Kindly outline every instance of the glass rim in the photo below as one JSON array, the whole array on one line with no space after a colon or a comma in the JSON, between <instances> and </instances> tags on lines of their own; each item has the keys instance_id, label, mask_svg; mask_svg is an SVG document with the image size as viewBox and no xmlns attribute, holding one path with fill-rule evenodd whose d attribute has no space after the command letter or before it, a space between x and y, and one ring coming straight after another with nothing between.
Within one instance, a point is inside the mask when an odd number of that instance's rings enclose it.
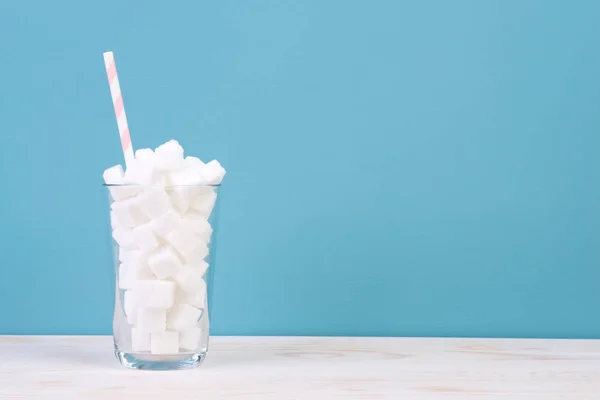
<instances>
[{"instance_id":1,"label":"glass rim","mask_svg":"<svg viewBox=\"0 0 600 400\"><path fill-rule=\"evenodd\" d=\"M144 188L149 187L170 188L185 187L208 188L218 188L222 186L222 184L202 184L180 185L157 185L151 184L147 185L133 184L111 184L103 183L102 186L107 188L120 187L140 187Z\"/></svg>"}]
</instances>

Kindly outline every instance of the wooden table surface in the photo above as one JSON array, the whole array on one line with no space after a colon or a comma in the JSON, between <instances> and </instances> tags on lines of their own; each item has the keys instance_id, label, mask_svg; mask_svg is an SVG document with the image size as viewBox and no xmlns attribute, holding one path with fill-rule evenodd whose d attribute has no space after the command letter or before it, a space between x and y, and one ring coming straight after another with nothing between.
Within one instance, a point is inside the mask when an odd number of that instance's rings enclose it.
<instances>
[{"instance_id":1,"label":"wooden table surface","mask_svg":"<svg viewBox=\"0 0 600 400\"><path fill-rule=\"evenodd\" d=\"M448 339L388 338L273 337L213 337L206 362L196 370L159 372L129 370L120 366L113 355L111 336L0 336L0 398L89 399L292 399L422 399L455 398L600 399L600 340Z\"/></svg>"}]
</instances>

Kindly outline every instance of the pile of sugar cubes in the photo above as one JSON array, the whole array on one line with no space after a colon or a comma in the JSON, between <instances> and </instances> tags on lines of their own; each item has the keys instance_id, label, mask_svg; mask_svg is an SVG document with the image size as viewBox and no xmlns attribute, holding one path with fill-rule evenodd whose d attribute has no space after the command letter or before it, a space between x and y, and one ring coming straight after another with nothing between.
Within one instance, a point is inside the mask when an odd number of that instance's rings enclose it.
<instances>
[{"instance_id":1,"label":"pile of sugar cubes","mask_svg":"<svg viewBox=\"0 0 600 400\"><path fill-rule=\"evenodd\" d=\"M177 141L171 140L152 151L148 148L135 151L135 158L124 172L120 165L109 168L103 174L104 181L109 187L113 200L110 215L113 237L119 247L118 281L124 313L131 330L131 346L133 352L149 352L153 354L177 354L181 352L192 352L198 348L202 337L202 329L196 326L201 318L207 318L206 285L204 278L209 264L204 260L208 256L212 230L209 219L217 197L214 186L220 184L226 172L217 160L206 163L195 157L184 157L184 151Z\"/></svg>"}]
</instances>

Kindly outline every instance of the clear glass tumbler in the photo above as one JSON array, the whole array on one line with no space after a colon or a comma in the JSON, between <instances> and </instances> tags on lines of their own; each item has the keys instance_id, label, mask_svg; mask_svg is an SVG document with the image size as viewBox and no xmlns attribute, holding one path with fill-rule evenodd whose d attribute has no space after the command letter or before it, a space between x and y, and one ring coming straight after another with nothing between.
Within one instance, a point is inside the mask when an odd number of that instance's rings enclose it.
<instances>
[{"instance_id":1,"label":"clear glass tumbler","mask_svg":"<svg viewBox=\"0 0 600 400\"><path fill-rule=\"evenodd\" d=\"M164 370L187 369L199 366L208 352L209 325L216 244L214 239L218 216L218 186L173 186L169 187L124 185L105 185L110 194L110 215L113 243L116 292L113 325L115 355L122 365L137 369Z\"/></svg>"}]
</instances>

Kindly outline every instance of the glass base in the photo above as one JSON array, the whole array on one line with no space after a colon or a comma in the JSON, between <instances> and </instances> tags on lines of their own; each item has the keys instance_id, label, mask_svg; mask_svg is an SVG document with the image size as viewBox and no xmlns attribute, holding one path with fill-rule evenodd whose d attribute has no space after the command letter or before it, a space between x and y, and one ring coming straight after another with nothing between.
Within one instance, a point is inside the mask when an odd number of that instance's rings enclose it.
<instances>
[{"instance_id":1,"label":"glass base","mask_svg":"<svg viewBox=\"0 0 600 400\"><path fill-rule=\"evenodd\" d=\"M174 355L155 355L135 353L124 353L115 348L115 355L122 365L128 368L144 370L182 370L195 368L201 365L206 356L206 352L201 353Z\"/></svg>"}]
</instances>

